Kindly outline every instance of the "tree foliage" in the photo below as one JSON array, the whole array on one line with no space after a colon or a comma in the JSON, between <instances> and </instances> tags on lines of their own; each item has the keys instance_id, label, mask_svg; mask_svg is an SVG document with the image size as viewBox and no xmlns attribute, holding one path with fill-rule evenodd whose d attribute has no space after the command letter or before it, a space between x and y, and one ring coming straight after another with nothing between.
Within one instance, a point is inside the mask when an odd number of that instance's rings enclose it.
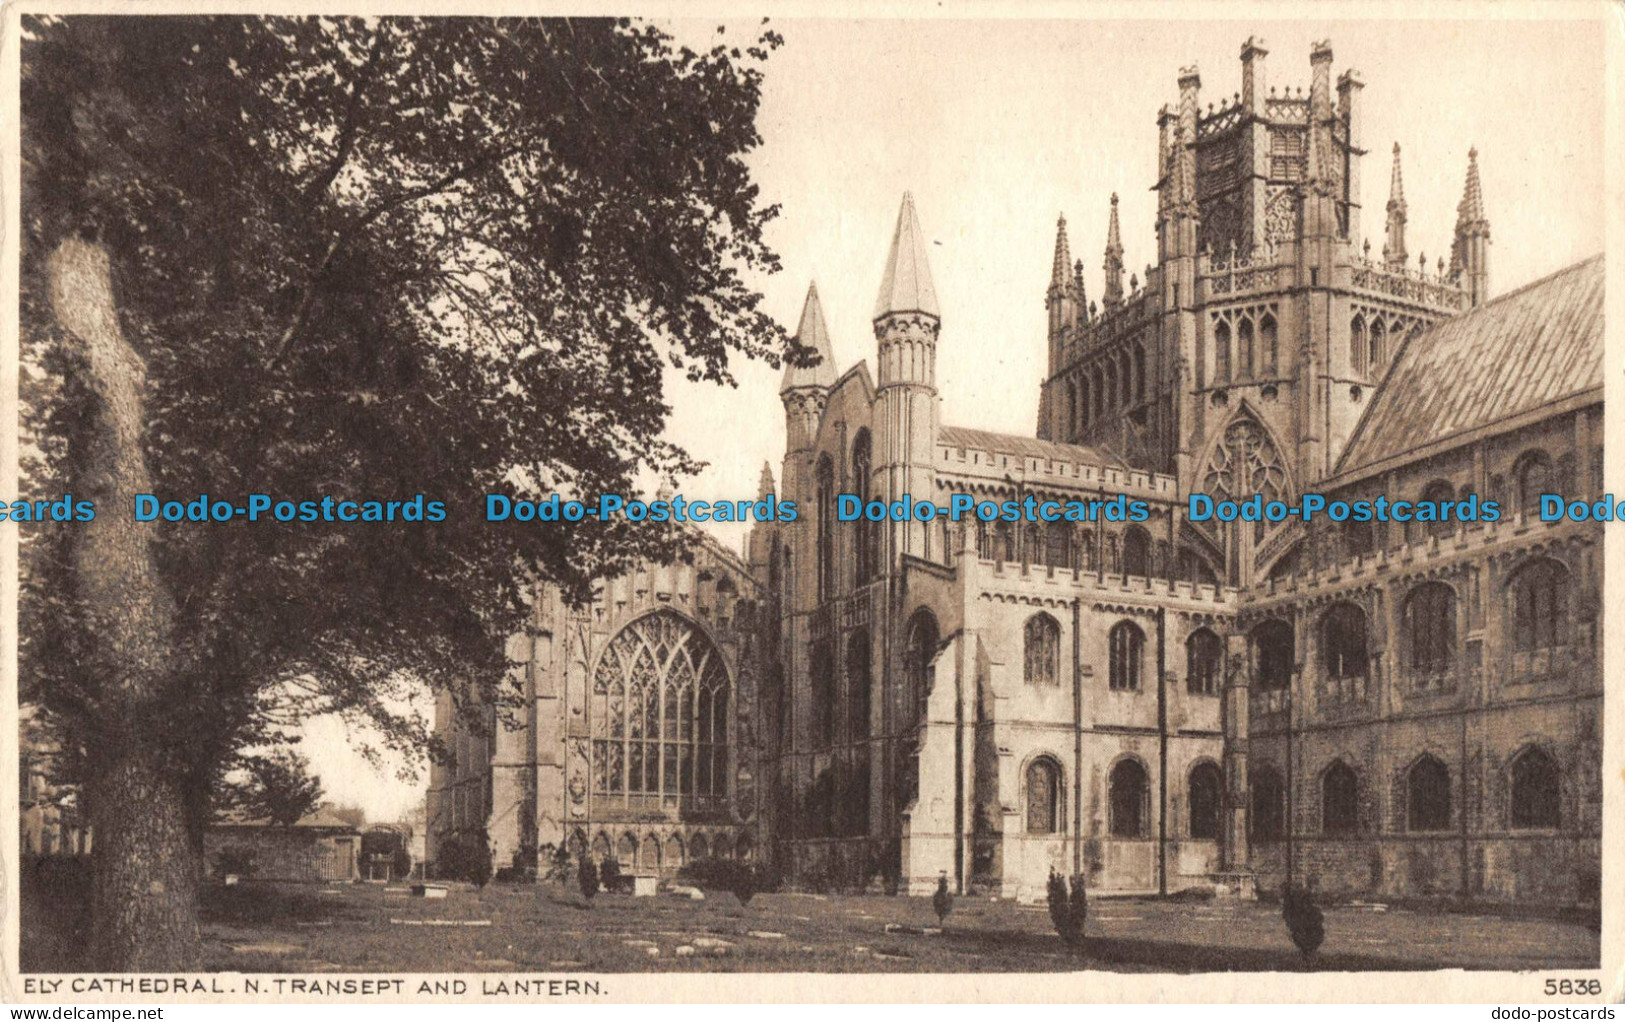
<instances>
[{"instance_id":1,"label":"tree foliage","mask_svg":"<svg viewBox=\"0 0 1625 1022\"><path fill-rule=\"evenodd\" d=\"M234 811L249 820L266 820L278 826L291 826L320 807L324 792L320 778L311 773L308 757L290 749L278 748L265 753L245 757L243 776L240 784L228 788L228 794L216 808Z\"/></svg>"},{"instance_id":2,"label":"tree foliage","mask_svg":"<svg viewBox=\"0 0 1625 1022\"><path fill-rule=\"evenodd\" d=\"M749 173L764 64L780 39L766 28L750 45L693 52L652 26L623 21L459 18L28 17L22 45L24 442L28 495L55 494L74 480L98 404L82 380L83 352L51 313L48 258L64 239L84 238L109 255L122 332L145 365L143 448L155 492L168 499L221 498L444 500L447 523L155 523L150 527L169 628L163 686L134 720L116 704L87 623L95 611L74 563L74 529L37 533L24 542L23 697L55 725L67 774L96 798L98 742L137 734L185 787L194 829L210 818L212 794L236 754L319 712L370 720L396 748L432 746L427 719L400 706L423 683L452 692L461 707L511 700L502 639L524 628L528 587L539 577L583 599L597 577L677 549L674 530L620 523L483 524L484 493L621 493L698 468L685 452L660 437L669 412L660 381L668 362L695 379L731 384L731 358L807 358L766 315L751 280L779 266L762 233L777 208L763 203Z\"/></svg>"},{"instance_id":3,"label":"tree foliage","mask_svg":"<svg viewBox=\"0 0 1625 1022\"><path fill-rule=\"evenodd\" d=\"M323 711L371 717L401 746L427 741L427 721L394 710L412 681L499 699L502 637L522 627L527 581L538 575L583 598L595 576L672 548L672 533L618 524L488 525L479 521L485 492L626 492L642 478L681 475L697 466L661 435L669 409L660 389L662 358L702 378L728 383L730 355L776 359L784 343L747 276L778 267L761 234L776 208L762 205L743 158L759 141L754 121L771 32L746 51L677 49L659 29L610 20L91 18L29 20L24 45L25 309L31 490L52 493L64 478L88 399L74 388L74 355L42 305L41 261L57 238L88 235L111 249L123 325L149 367L147 448L156 490L166 496L405 499L422 492L451 509L448 523L163 523L153 526L184 649L170 724L191 758L216 767L257 733ZM95 731L97 679L79 675L83 638L60 543L29 551L25 693Z\"/></svg>"}]
</instances>

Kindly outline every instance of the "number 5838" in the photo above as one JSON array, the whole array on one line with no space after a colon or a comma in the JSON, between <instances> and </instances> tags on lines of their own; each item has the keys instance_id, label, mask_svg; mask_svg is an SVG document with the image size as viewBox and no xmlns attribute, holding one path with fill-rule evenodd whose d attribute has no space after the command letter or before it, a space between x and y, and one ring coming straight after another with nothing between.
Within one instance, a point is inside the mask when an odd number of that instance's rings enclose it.
<instances>
[{"instance_id":1,"label":"number 5838","mask_svg":"<svg viewBox=\"0 0 1625 1022\"><path fill-rule=\"evenodd\" d=\"M1549 996L1582 996L1591 995L1595 996L1601 994L1601 980L1596 978L1562 979L1548 978L1544 984L1544 993Z\"/></svg>"}]
</instances>

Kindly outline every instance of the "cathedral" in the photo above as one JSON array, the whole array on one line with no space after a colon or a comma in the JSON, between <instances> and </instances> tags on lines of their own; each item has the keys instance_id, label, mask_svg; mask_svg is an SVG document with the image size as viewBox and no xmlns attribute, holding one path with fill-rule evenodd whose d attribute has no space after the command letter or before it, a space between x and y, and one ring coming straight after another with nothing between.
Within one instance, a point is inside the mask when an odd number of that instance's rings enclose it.
<instances>
[{"instance_id":1,"label":"cathedral","mask_svg":"<svg viewBox=\"0 0 1625 1022\"><path fill-rule=\"evenodd\" d=\"M761 488L801 508L799 521L756 525L742 558L696 531L691 557L605 581L586 607L538 592L531 627L507 649L526 702L520 719L478 735L461 730L443 701L438 725L456 757L430 780L430 851L479 832L501 867L559 845L663 877L706 855L756 859L796 886L929 892L945 876L953 890L1040 897L1049 872L1080 873L1098 892L1165 893L1198 886L1243 894L1294 882L1328 894L1594 906L1600 897L1602 526L1538 518L1538 496L1602 497L1604 261L1597 256L1502 296L1490 292L1490 226L1473 151L1447 261L1412 257L1398 144L1381 222L1362 203L1362 82L1321 43L1310 51L1307 88L1270 88L1263 40L1240 49L1240 92L1204 109L1197 70L1180 72L1177 103L1158 113L1157 254L1142 276L1127 273L1114 196L1099 301L1089 298L1062 218L1048 288L1047 368L1033 437L952 425L935 386L937 346L956 343L934 287L918 211L905 195L873 313L874 357L840 371L815 289L809 289L796 334L822 361L784 372L787 449L777 475L764 466ZM839 494L882 500L1137 499L1151 508L1146 522L836 522ZM1499 521L1192 522L1186 498L1292 500L1309 491L1335 499L1497 500Z\"/></svg>"}]
</instances>

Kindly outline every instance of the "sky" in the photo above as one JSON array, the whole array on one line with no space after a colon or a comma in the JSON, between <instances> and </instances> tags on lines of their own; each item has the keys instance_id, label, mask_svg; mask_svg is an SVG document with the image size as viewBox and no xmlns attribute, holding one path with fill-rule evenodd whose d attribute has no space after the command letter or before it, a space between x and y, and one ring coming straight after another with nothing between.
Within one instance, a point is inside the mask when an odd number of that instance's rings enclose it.
<instances>
[{"instance_id":1,"label":"sky","mask_svg":"<svg viewBox=\"0 0 1625 1022\"><path fill-rule=\"evenodd\" d=\"M766 238L782 259L783 273L756 280L770 312L793 331L810 281L817 283L839 372L874 356L871 313L902 195L913 192L942 309L937 368L943 423L1032 435L1046 350L1044 300L1059 214L1067 218L1073 256L1084 260L1086 292L1098 301L1110 195L1118 193L1126 265L1141 276L1154 255L1157 112L1177 100L1179 68L1198 65L1204 107L1240 90L1240 45L1251 35L1265 40L1268 83L1308 91L1311 43L1330 40L1334 77L1353 67L1363 81L1362 233L1380 251L1394 141L1401 144L1410 253L1447 257L1471 147L1476 146L1491 237L1491 292L1500 294L1603 250L1604 32L1599 20L1541 21L1503 17L1468 21L1157 21L773 20L786 42L768 61L759 124L764 143L749 161L765 201L783 205ZM778 371L762 363L735 364L736 389L667 377L673 410L667 435L709 466L681 491L694 499L754 498L764 460L778 478L785 440ZM348 753L342 724L319 720L307 731L307 746L334 802L363 805L372 819L395 819L422 798L427 776L408 786ZM661 23L681 41L697 47L719 39L711 21ZM760 26L731 22L721 39L743 46ZM713 526L720 539L738 550L744 527Z\"/></svg>"}]
</instances>

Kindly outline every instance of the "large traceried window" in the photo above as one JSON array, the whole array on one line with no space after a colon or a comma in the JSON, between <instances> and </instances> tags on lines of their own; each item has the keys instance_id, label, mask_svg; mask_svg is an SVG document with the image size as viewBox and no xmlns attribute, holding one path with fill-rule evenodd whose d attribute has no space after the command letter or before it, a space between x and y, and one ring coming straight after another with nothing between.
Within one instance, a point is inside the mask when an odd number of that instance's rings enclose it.
<instances>
[{"instance_id":1,"label":"large traceried window","mask_svg":"<svg viewBox=\"0 0 1625 1022\"><path fill-rule=\"evenodd\" d=\"M1242 413L1226 427L1221 441L1210 456L1203 483L1204 490L1217 501L1241 501L1260 494L1265 504L1287 496L1287 478L1284 459L1262 425L1250 416ZM1255 541L1262 540L1267 523L1261 521L1255 524Z\"/></svg>"},{"instance_id":2,"label":"large traceried window","mask_svg":"<svg viewBox=\"0 0 1625 1022\"><path fill-rule=\"evenodd\" d=\"M1027 807L1026 832L1032 834L1053 834L1061 829L1061 796L1060 768L1053 759L1045 756L1032 761L1026 772L1026 803Z\"/></svg>"},{"instance_id":3,"label":"large traceried window","mask_svg":"<svg viewBox=\"0 0 1625 1022\"><path fill-rule=\"evenodd\" d=\"M609 643L594 672L590 711L593 740L593 795L648 808L718 808L727 794L729 682L720 652L694 624L673 613L662 611L633 620Z\"/></svg>"}]
</instances>

